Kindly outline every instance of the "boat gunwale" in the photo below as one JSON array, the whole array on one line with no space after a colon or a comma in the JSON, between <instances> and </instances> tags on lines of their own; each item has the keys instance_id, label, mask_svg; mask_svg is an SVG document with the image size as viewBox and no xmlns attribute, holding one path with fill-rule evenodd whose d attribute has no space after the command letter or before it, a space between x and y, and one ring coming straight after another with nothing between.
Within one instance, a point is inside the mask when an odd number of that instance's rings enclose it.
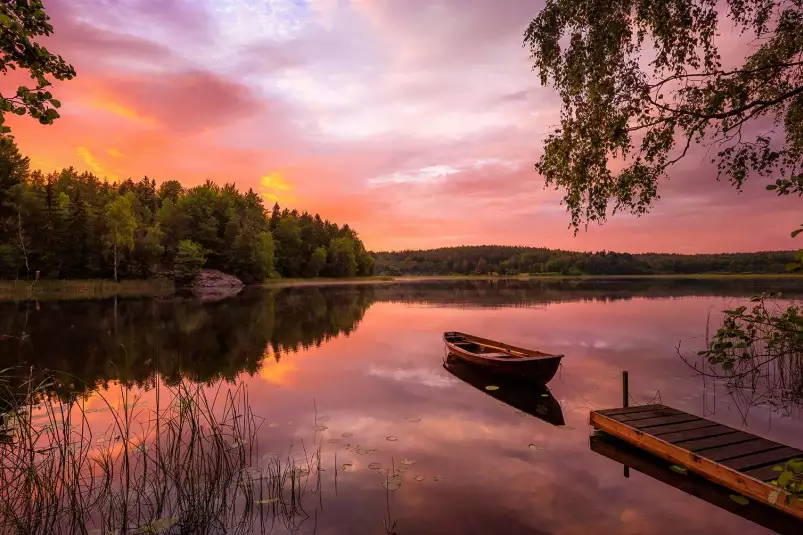
<instances>
[{"instance_id":1,"label":"boat gunwale","mask_svg":"<svg viewBox=\"0 0 803 535\"><path fill-rule=\"evenodd\" d=\"M539 361L564 358L564 354L549 354L534 350L519 347L493 340L487 339L461 332L455 331L448 331L443 333L443 339L447 346L453 351L470 355L483 359L491 361L514 363ZM489 354L475 353L456 346L457 342L447 340L447 335L461 337L468 341L482 346L506 349L524 353L528 356L518 356L514 355L502 357L496 357Z\"/></svg>"}]
</instances>

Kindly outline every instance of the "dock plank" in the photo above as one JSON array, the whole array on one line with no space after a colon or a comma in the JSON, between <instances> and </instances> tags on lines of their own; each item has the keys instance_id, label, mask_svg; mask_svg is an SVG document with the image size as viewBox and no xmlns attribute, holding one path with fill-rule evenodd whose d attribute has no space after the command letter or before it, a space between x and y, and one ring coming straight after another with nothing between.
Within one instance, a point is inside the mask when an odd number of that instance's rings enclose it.
<instances>
[{"instance_id":1,"label":"dock plank","mask_svg":"<svg viewBox=\"0 0 803 535\"><path fill-rule=\"evenodd\" d=\"M644 431L656 436L661 437L661 436L676 432L694 430L704 428L717 426L719 424L703 419L699 419L693 421L663 426L650 431Z\"/></svg>"},{"instance_id":2,"label":"dock plank","mask_svg":"<svg viewBox=\"0 0 803 535\"><path fill-rule=\"evenodd\" d=\"M708 458L719 462L753 455L778 449L784 446L775 442L759 438L756 438L749 441L706 450L701 453Z\"/></svg>"},{"instance_id":3,"label":"dock plank","mask_svg":"<svg viewBox=\"0 0 803 535\"><path fill-rule=\"evenodd\" d=\"M683 412L672 409L656 409L648 411L643 411L612 416L613 419L624 422L631 422L653 418L656 418L672 416L685 415Z\"/></svg>"},{"instance_id":4,"label":"dock plank","mask_svg":"<svg viewBox=\"0 0 803 535\"><path fill-rule=\"evenodd\" d=\"M678 443L678 441L668 441L694 452L700 452L714 448L718 448L746 442L759 438L754 435L739 431L702 438L695 440L688 440Z\"/></svg>"},{"instance_id":5,"label":"dock plank","mask_svg":"<svg viewBox=\"0 0 803 535\"><path fill-rule=\"evenodd\" d=\"M667 416L653 416L655 412L665 413L663 406L652 405L636 410L612 409L608 411L591 411L588 421L593 427L629 443L647 452L684 467L696 474L754 500L803 520L803 501L788 498L788 493L768 483L778 475L770 468L796 457L803 457L803 451L719 424L681 411ZM769 502L769 496L773 496L773 502Z\"/></svg>"},{"instance_id":6,"label":"dock plank","mask_svg":"<svg viewBox=\"0 0 803 535\"><path fill-rule=\"evenodd\" d=\"M633 423L625 422L633 427L639 429L653 427L658 427L666 425L683 423L700 420L700 418L689 414L683 414L679 415L665 416L634 421Z\"/></svg>"},{"instance_id":7,"label":"dock plank","mask_svg":"<svg viewBox=\"0 0 803 535\"><path fill-rule=\"evenodd\" d=\"M652 404L648 405L643 405L620 408L607 409L596 411L600 414L611 417L616 415L627 414L637 412L670 408L660 404Z\"/></svg>"},{"instance_id":8,"label":"dock plank","mask_svg":"<svg viewBox=\"0 0 803 535\"><path fill-rule=\"evenodd\" d=\"M783 446L783 447L760 453L726 460L722 462L723 465L738 471L743 471L764 466L780 464L790 459L802 456L803 452L794 448Z\"/></svg>"},{"instance_id":9,"label":"dock plank","mask_svg":"<svg viewBox=\"0 0 803 535\"><path fill-rule=\"evenodd\" d=\"M718 425L712 425L694 429L665 433L661 435L662 440L676 444L682 444L683 442L720 436L739 432L734 429L726 426Z\"/></svg>"}]
</instances>

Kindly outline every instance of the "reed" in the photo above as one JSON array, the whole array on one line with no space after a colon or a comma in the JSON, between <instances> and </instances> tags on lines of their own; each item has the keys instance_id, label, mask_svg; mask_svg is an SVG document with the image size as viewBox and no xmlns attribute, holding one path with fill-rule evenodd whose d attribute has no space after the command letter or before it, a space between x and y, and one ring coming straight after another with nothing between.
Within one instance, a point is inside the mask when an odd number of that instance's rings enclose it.
<instances>
[{"instance_id":1,"label":"reed","mask_svg":"<svg viewBox=\"0 0 803 535\"><path fill-rule=\"evenodd\" d=\"M85 280L40 280L36 281L14 280L0 280L0 300L18 300L37 299L41 300L60 299L95 299L122 296L132 297L141 296L162 296L173 295L175 290L173 282L168 279L128 280L118 282L102 279L89 279Z\"/></svg>"},{"instance_id":2,"label":"reed","mask_svg":"<svg viewBox=\"0 0 803 535\"><path fill-rule=\"evenodd\" d=\"M285 459L274 455L259 456L256 436L261 420L250 411L246 386L213 390L188 382L169 388L156 384L156 404L155 408L142 407L137 396L124 386L119 387L120 406L115 407L110 400L111 393L94 392L104 403L103 411L111 414L111 425L101 433L87 426L85 398L62 401L46 396L51 380L29 381L21 388L13 388L0 378L0 395L4 417L0 455L0 533L16 534L241 533L266 532L277 521L294 530L310 517L303 504L310 490L320 499L321 446L308 453L304 443L291 444Z\"/></svg>"}]
</instances>

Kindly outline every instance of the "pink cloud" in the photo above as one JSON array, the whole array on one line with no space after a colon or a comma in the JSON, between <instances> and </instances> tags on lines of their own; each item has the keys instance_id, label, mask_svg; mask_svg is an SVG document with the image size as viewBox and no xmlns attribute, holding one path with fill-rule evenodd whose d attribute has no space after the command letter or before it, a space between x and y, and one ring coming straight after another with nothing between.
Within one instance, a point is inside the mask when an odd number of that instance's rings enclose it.
<instances>
[{"instance_id":1,"label":"pink cloud","mask_svg":"<svg viewBox=\"0 0 803 535\"><path fill-rule=\"evenodd\" d=\"M192 185L210 178L260 190L264 176L279 175L289 188L274 194L283 203L356 228L369 248L432 247L462 243L502 243L581 249L716 251L796 247L788 233L800 217L793 200L774 198L755 180L741 196L715 178L715 171L699 151L675 168L660 190L662 198L650 215L637 219L623 214L574 238L560 202L563 193L543 189L543 179L534 171L543 135L558 122L559 99L551 89L541 87L521 44L522 32L541 5L526 1L447 0L439 2L388 0L304 4L280 0L268 7L237 2L124 0L48 0L56 32L46 45L76 66L78 77L53 89L63 103L62 118L49 128L15 117L12 125L22 148L39 166L88 168L87 154L96 167L119 177L148 175L159 180L176 178Z\"/></svg>"}]
</instances>

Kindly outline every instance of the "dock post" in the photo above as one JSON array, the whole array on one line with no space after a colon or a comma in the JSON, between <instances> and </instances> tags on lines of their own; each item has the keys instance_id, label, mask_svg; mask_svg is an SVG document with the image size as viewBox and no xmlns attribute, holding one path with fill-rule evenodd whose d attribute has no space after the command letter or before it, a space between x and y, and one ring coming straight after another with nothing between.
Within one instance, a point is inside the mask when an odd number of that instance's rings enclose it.
<instances>
[{"instance_id":1,"label":"dock post","mask_svg":"<svg viewBox=\"0 0 803 535\"><path fill-rule=\"evenodd\" d=\"M622 407L626 409L629 405L629 392L628 375L628 371L622 371L622 390L623 400Z\"/></svg>"},{"instance_id":2,"label":"dock post","mask_svg":"<svg viewBox=\"0 0 803 535\"><path fill-rule=\"evenodd\" d=\"M622 407L626 409L629 405L629 389L628 372L623 370L622 375L622 390L623 400ZM625 478L629 478L630 472L629 466L626 463L624 466L623 474Z\"/></svg>"}]
</instances>

